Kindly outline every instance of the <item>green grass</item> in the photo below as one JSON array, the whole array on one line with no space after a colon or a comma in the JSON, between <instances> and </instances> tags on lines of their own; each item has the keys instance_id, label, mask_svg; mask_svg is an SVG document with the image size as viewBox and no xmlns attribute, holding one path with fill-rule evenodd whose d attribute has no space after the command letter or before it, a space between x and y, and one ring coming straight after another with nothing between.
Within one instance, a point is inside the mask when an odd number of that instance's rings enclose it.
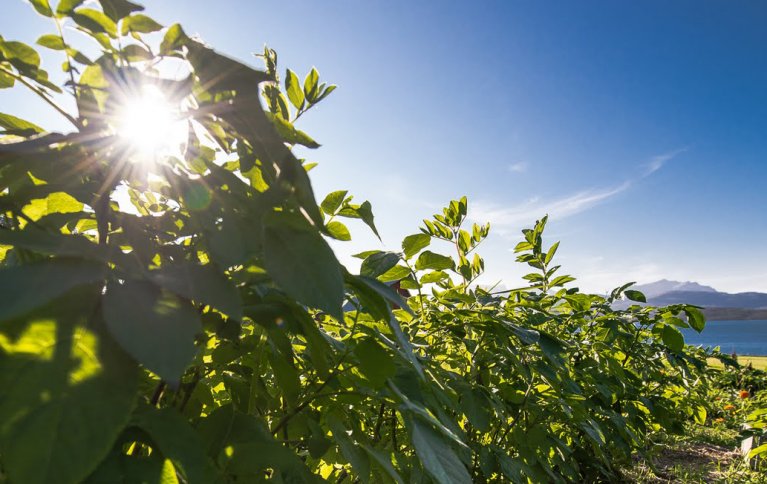
<instances>
[{"instance_id":1,"label":"green grass","mask_svg":"<svg viewBox=\"0 0 767 484\"><path fill-rule=\"evenodd\" d=\"M741 365L746 366L744 365L752 364L754 368L767 371L767 356L738 356L738 361ZM708 360L709 365L720 368L724 365L717 359L712 358Z\"/></svg>"}]
</instances>

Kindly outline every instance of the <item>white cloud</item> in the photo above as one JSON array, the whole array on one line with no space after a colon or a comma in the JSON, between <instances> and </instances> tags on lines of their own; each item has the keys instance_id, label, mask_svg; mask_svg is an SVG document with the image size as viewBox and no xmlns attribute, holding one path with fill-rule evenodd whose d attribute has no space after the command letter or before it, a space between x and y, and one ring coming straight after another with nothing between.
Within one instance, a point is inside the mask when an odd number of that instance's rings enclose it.
<instances>
[{"instance_id":1,"label":"white cloud","mask_svg":"<svg viewBox=\"0 0 767 484\"><path fill-rule=\"evenodd\" d=\"M606 200L626 190L631 186L631 182L627 181L618 186L605 189L582 191L563 198L542 202L536 197L520 205L512 207L504 207L492 202L478 201L471 206L471 218L475 220L488 221L496 226L530 224L547 214L553 219L562 219L589 209Z\"/></svg>"},{"instance_id":2,"label":"white cloud","mask_svg":"<svg viewBox=\"0 0 767 484\"><path fill-rule=\"evenodd\" d=\"M681 153L687 151L687 148L682 148L671 151L658 155L652 157L648 162L643 165L645 170L643 177L649 176L661 168L669 161Z\"/></svg>"},{"instance_id":3,"label":"white cloud","mask_svg":"<svg viewBox=\"0 0 767 484\"><path fill-rule=\"evenodd\" d=\"M513 173L522 173L526 172L530 164L526 161L520 161L511 164L508 166L508 170Z\"/></svg>"}]
</instances>

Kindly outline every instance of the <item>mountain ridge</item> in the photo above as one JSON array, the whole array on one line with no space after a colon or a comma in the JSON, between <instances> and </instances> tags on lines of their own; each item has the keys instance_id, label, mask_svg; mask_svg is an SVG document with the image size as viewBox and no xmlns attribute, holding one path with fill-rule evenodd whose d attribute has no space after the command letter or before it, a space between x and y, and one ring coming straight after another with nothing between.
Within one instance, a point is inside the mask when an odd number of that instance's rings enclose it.
<instances>
[{"instance_id":1,"label":"mountain ridge","mask_svg":"<svg viewBox=\"0 0 767 484\"><path fill-rule=\"evenodd\" d=\"M750 320L767 319L767 293L753 291L736 293L721 292L712 287L689 281L684 282L662 279L661 280L649 283L636 285L631 288L645 294L648 304L655 306L663 306L675 304L690 304L704 308L704 312L709 319L722 320Z\"/></svg>"}]
</instances>

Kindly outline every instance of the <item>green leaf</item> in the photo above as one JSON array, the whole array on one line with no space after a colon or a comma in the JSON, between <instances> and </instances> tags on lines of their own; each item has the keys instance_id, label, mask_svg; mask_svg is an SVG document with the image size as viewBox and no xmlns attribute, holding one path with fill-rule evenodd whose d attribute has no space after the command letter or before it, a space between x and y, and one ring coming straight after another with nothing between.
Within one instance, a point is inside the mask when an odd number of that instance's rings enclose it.
<instances>
[{"instance_id":1,"label":"green leaf","mask_svg":"<svg viewBox=\"0 0 767 484\"><path fill-rule=\"evenodd\" d=\"M419 255L415 266L417 270L421 270L430 269L437 270L454 269L454 263L452 258L429 251L424 251Z\"/></svg>"},{"instance_id":2,"label":"green leaf","mask_svg":"<svg viewBox=\"0 0 767 484\"><path fill-rule=\"evenodd\" d=\"M549 264L553 258L558 248L560 243L556 241L550 248L545 257L544 262L545 264Z\"/></svg>"},{"instance_id":3,"label":"green leaf","mask_svg":"<svg viewBox=\"0 0 767 484\"><path fill-rule=\"evenodd\" d=\"M392 355L388 352L375 340L371 338L366 338L359 342L354 349L354 353L359 362L359 368L363 375L370 381L374 388L382 388L387 380L395 375L396 371L396 366Z\"/></svg>"},{"instance_id":4,"label":"green leaf","mask_svg":"<svg viewBox=\"0 0 767 484\"><path fill-rule=\"evenodd\" d=\"M179 484L177 472L171 460L159 458L159 452L147 457L134 456L123 453L121 448L119 453L113 449L109 456L99 464L99 466L83 483L88 484L117 483L129 483L127 482L162 484Z\"/></svg>"},{"instance_id":5,"label":"green leaf","mask_svg":"<svg viewBox=\"0 0 767 484\"><path fill-rule=\"evenodd\" d=\"M0 307L0 321L5 321L23 314L45 304L75 287L103 280L106 274L106 267L102 264L83 260L71 259L50 259L37 263L4 268L0 269L0 292L3 296L3 303Z\"/></svg>"},{"instance_id":6,"label":"green leaf","mask_svg":"<svg viewBox=\"0 0 767 484\"><path fill-rule=\"evenodd\" d=\"M484 432L490 430L491 416L491 403L488 397L478 388L467 388L461 394L461 408L471 424L478 430Z\"/></svg>"},{"instance_id":7,"label":"green leaf","mask_svg":"<svg viewBox=\"0 0 767 484\"><path fill-rule=\"evenodd\" d=\"M629 300L639 302L646 303L647 301L645 296L642 292L634 290L625 290L624 294Z\"/></svg>"},{"instance_id":8,"label":"green leaf","mask_svg":"<svg viewBox=\"0 0 767 484\"><path fill-rule=\"evenodd\" d=\"M95 33L104 33L114 38L117 34L117 28L115 22L102 12L88 8L81 8L69 14L75 23L88 30Z\"/></svg>"},{"instance_id":9,"label":"green leaf","mask_svg":"<svg viewBox=\"0 0 767 484\"><path fill-rule=\"evenodd\" d=\"M45 34L40 37L36 42L38 45L49 48L49 49L61 51L66 49L66 46L61 36L52 34Z\"/></svg>"},{"instance_id":10,"label":"green leaf","mask_svg":"<svg viewBox=\"0 0 767 484\"><path fill-rule=\"evenodd\" d=\"M287 403L291 405L295 405L301 390L301 384L299 374L292 361L292 358L284 355L275 350L273 350L266 354L278 385L282 392Z\"/></svg>"},{"instance_id":11,"label":"green leaf","mask_svg":"<svg viewBox=\"0 0 767 484\"><path fill-rule=\"evenodd\" d=\"M463 483L470 484L472 480L466 468L447 441L441 434L417 417L405 414L405 422L410 433L413 446L425 470L438 484L459 484Z\"/></svg>"},{"instance_id":12,"label":"green leaf","mask_svg":"<svg viewBox=\"0 0 767 484\"><path fill-rule=\"evenodd\" d=\"M355 472L363 482L368 482L371 470L370 460L364 451L350 436L341 418L336 413L329 413L326 418L327 423L333 435L333 438L338 445L343 455L351 464Z\"/></svg>"},{"instance_id":13,"label":"green leaf","mask_svg":"<svg viewBox=\"0 0 767 484\"><path fill-rule=\"evenodd\" d=\"M670 325L664 325L661 333L663 342L668 348L675 352L681 352L684 347L684 338L682 334L679 330L674 327Z\"/></svg>"},{"instance_id":14,"label":"green leaf","mask_svg":"<svg viewBox=\"0 0 767 484\"><path fill-rule=\"evenodd\" d=\"M324 213L330 215L334 215L341 205L346 197L348 192L345 190L330 192L321 203L321 207Z\"/></svg>"},{"instance_id":15,"label":"green leaf","mask_svg":"<svg viewBox=\"0 0 767 484\"><path fill-rule=\"evenodd\" d=\"M188 38L179 24L173 24L167 30L160 45L160 55L167 55L176 50L182 47Z\"/></svg>"},{"instance_id":16,"label":"green leaf","mask_svg":"<svg viewBox=\"0 0 767 484\"><path fill-rule=\"evenodd\" d=\"M347 241L351 240L351 236L349 231L347 227L342 223L337 221L332 221L327 224L326 228L331 237L338 240Z\"/></svg>"},{"instance_id":17,"label":"green leaf","mask_svg":"<svg viewBox=\"0 0 767 484\"><path fill-rule=\"evenodd\" d=\"M688 319L688 322L693 329L700 333L705 327L706 322L704 314L697 308L692 306L686 306L684 309Z\"/></svg>"},{"instance_id":18,"label":"green leaf","mask_svg":"<svg viewBox=\"0 0 767 484\"><path fill-rule=\"evenodd\" d=\"M149 406L142 406L134 413L132 424L144 430L151 438L154 447L166 458L171 460L176 468L180 469L187 482L198 482L202 483L215 481L215 470L213 464L205 453L203 443L199 435L174 408L157 409Z\"/></svg>"},{"instance_id":19,"label":"green leaf","mask_svg":"<svg viewBox=\"0 0 767 484\"><path fill-rule=\"evenodd\" d=\"M341 307L344 296L343 280L339 264L330 247L315 228L308 224L303 217L283 212L272 212L265 217L263 231L264 265L268 273L279 287L292 297L309 306L321 309L338 318L342 318Z\"/></svg>"},{"instance_id":20,"label":"green leaf","mask_svg":"<svg viewBox=\"0 0 767 484\"><path fill-rule=\"evenodd\" d=\"M13 87L15 84L15 78L12 76L0 71L0 89L4 89ZM0 55L2 53L1 49L0 51Z\"/></svg>"},{"instance_id":21,"label":"green leaf","mask_svg":"<svg viewBox=\"0 0 767 484\"><path fill-rule=\"evenodd\" d=\"M153 59L153 55L144 47L136 44L131 44L124 47L122 51L124 56L129 62L133 62Z\"/></svg>"},{"instance_id":22,"label":"green leaf","mask_svg":"<svg viewBox=\"0 0 767 484\"><path fill-rule=\"evenodd\" d=\"M149 272L149 279L157 285L185 298L207 304L236 320L242 320L242 304L239 293L232 283L221 272L211 265L202 266L190 263L179 262L168 265L164 265L157 269Z\"/></svg>"},{"instance_id":23,"label":"green leaf","mask_svg":"<svg viewBox=\"0 0 767 484\"><path fill-rule=\"evenodd\" d=\"M386 282L399 281L411 275L411 271L408 267L397 265L378 277L379 281Z\"/></svg>"},{"instance_id":24,"label":"green leaf","mask_svg":"<svg viewBox=\"0 0 767 484\"><path fill-rule=\"evenodd\" d=\"M767 443L765 443L754 448L749 451L748 456L749 459L752 459L763 454L767 455Z\"/></svg>"},{"instance_id":25,"label":"green leaf","mask_svg":"<svg viewBox=\"0 0 767 484\"><path fill-rule=\"evenodd\" d=\"M196 354L195 337L202 329L198 311L189 303L168 292L161 291L157 286L143 281L128 280L121 284L115 281L108 283L103 305L104 316L109 330L119 344L140 363L172 384L179 382L183 372Z\"/></svg>"},{"instance_id":26,"label":"green leaf","mask_svg":"<svg viewBox=\"0 0 767 484\"><path fill-rule=\"evenodd\" d=\"M164 27L153 19L143 14L134 14L122 19L121 30L121 34L126 36L129 32L146 33L152 33L160 30Z\"/></svg>"},{"instance_id":27,"label":"green leaf","mask_svg":"<svg viewBox=\"0 0 767 484\"><path fill-rule=\"evenodd\" d=\"M32 5L35 10L42 15L48 17L53 17L53 12L51 8L48 0L28 0Z\"/></svg>"},{"instance_id":28,"label":"green leaf","mask_svg":"<svg viewBox=\"0 0 767 484\"><path fill-rule=\"evenodd\" d=\"M86 0L60 0L56 12L57 16L59 17L68 15L73 10L81 5Z\"/></svg>"},{"instance_id":29,"label":"green leaf","mask_svg":"<svg viewBox=\"0 0 767 484\"><path fill-rule=\"evenodd\" d=\"M22 332L11 339L0 333L0 417L0 453L3 457L4 472L9 481L28 484L59 482L73 483L83 481L108 454L120 432L128 422L137 390L138 369L109 338L92 331L94 310L98 295L97 291L69 294L17 323L26 326Z\"/></svg>"},{"instance_id":30,"label":"green leaf","mask_svg":"<svg viewBox=\"0 0 767 484\"><path fill-rule=\"evenodd\" d=\"M367 445L362 444L361 446L373 460L376 463L383 469L392 480L398 484L404 484L404 481L392 464L392 460L390 456L381 451L375 449Z\"/></svg>"},{"instance_id":31,"label":"green leaf","mask_svg":"<svg viewBox=\"0 0 767 484\"><path fill-rule=\"evenodd\" d=\"M405 237L402 243L402 247L406 259L410 258L426 247L430 245L431 239L429 235L420 233L422 234L415 234Z\"/></svg>"},{"instance_id":32,"label":"green leaf","mask_svg":"<svg viewBox=\"0 0 767 484\"><path fill-rule=\"evenodd\" d=\"M376 236L380 239L380 236L375 226L374 221L374 216L372 212L372 207L369 201L365 201L357 208L357 212L364 223L373 231Z\"/></svg>"},{"instance_id":33,"label":"green leaf","mask_svg":"<svg viewBox=\"0 0 767 484\"><path fill-rule=\"evenodd\" d=\"M360 274L367 277L375 278L385 273L395 266L396 266L400 259L398 254L391 252L378 252L367 257L363 262L360 269Z\"/></svg>"},{"instance_id":34,"label":"green leaf","mask_svg":"<svg viewBox=\"0 0 767 484\"><path fill-rule=\"evenodd\" d=\"M441 281L446 279L450 276L448 274L442 271L432 271L422 276L419 280L420 283L423 284L433 283Z\"/></svg>"},{"instance_id":35,"label":"green leaf","mask_svg":"<svg viewBox=\"0 0 767 484\"><path fill-rule=\"evenodd\" d=\"M314 102L317 103L325 98L337 88L337 86L335 85L331 85L327 87L326 87L319 96Z\"/></svg>"},{"instance_id":36,"label":"green leaf","mask_svg":"<svg viewBox=\"0 0 767 484\"><path fill-rule=\"evenodd\" d=\"M305 97L298 77L292 70L288 69L286 70L285 87L288 98L295 108L299 110L303 107L305 101Z\"/></svg>"},{"instance_id":37,"label":"green leaf","mask_svg":"<svg viewBox=\"0 0 767 484\"><path fill-rule=\"evenodd\" d=\"M99 0L100 3L105 14L115 23L134 12L144 10L144 7L135 3L125 0Z\"/></svg>"},{"instance_id":38,"label":"green leaf","mask_svg":"<svg viewBox=\"0 0 767 484\"><path fill-rule=\"evenodd\" d=\"M29 67L38 68L40 65L40 57L35 49L24 43L16 41L0 41L0 53L15 67L22 70Z\"/></svg>"},{"instance_id":39,"label":"green leaf","mask_svg":"<svg viewBox=\"0 0 767 484\"><path fill-rule=\"evenodd\" d=\"M706 420L707 416L707 411L704 405L697 405L692 409L695 422L700 425L705 425Z\"/></svg>"},{"instance_id":40,"label":"green leaf","mask_svg":"<svg viewBox=\"0 0 767 484\"><path fill-rule=\"evenodd\" d=\"M299 144L313 149L321 146L304 132L295 128L293 124L286 120L281 116L270 113L266 113L267 117L271 120L280 135L287 143L294 144Z\"/></svg>"},{"instance_id":41,"label":"green leaf","mask_svg":"<svg viewBox=\"0 0 767 484\"><path fill-rule=\"evenodd\" d=\"M318 85L319 75L317 70L313 67L310 71L305 78L304 83L304 89L303 89L305 98L311 103L314 102L318 94Z\"/></svg>"},{"instance_id":42,"label":"green leaf","mask_svg":"<svg viewBox=\"0 0 767 484\"><path fill-rule=\"evenodd\" d=\"M403 298L395 289L379 280L365 276L357 276L356 279L362 282L381 296L394 308L400 308L406 311L412 315L414 315L413 311L407 304Z\"/></svg>"},{"instance_id":43,"label":"green leaf","mask_svg":"<svg viewBox=\"0 0 767 484\"><path fill-rule=\"evenodd\" d=\"M45 130L33 123L5 113L0 113L0 126L5 130L4 134L12 134L20 136L29 136L41 133Z\"/></svg>"},{"instance_id":44,"label":"green leaf","mask_svg":"<svg viewBox=\"0 0 767 484\"><path fill-rule=\"evenodd\" d=\"M0 244L20 247L43 254L80 257L98 260L111 261L116 258L109 248L93 243L83 236L77 235L67 235L50 233L28 225L24 230L0 230Z\"/></svg>"}]
</instances>

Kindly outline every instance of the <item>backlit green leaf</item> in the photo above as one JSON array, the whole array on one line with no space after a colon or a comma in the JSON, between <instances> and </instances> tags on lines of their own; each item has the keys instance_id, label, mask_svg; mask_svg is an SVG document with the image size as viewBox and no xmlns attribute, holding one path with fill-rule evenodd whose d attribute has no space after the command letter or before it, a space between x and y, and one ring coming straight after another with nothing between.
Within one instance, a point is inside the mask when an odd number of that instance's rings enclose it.
<instances>
[{"instance_id":1,"label":"backlit green leaf","mask_svg":"<svg viewBox=\"0 0 767 484\"><path fill-rule=\"evenodd\" d=\"M429 251L424 251L419 255L415 266L417 270L423 270L427 269L438 270L452 269L454 265L452 258Z\"/></svg>"},{"instance_id":2,"label":"backlit green leaf","mask_svg":"<svg viewBox=\"0 0 767 484\"><path fill-rule=\"evenodd\" d=\"M429 235L420 233L422 234L415 234L405 237L402 243L402 248L407 259L411 258L413 256L429 245L431 241L431 237Z\"/></svg>"},{"instance_id":3,"label":"backlit green leaf","mask_svg":"<svg viewBox=\"0 0 767 484\"><path fill-rule=\"evenodd\" d=\"M12 134L22 136L28 136L40 133L44 131L41 127L35 124L17 117L4 113L0 113L0 127L4 129L5 134Z\"/></svg>"},{"instance_id":4,"label":"backlit green leaf","mask_svg":"<svg viewBox=\"0 0 767 484\"><path fill-rule=\"evenodd\" d=\"M287 95L290 101L296 109L300 109L303 107L305 99L298 76L294 72L289 69L286 70L285 85Z\"/></svg>"},{"instance_id":5,"label":"backlit green leaf","mask_svg":"<svg viewBox=\"0 0 767 484\"><path fill-rule=\"evenodd\" d=\"M55 50L64 50L66 47L62 37L58 35L49 34L45 34L38 38L36 43L44 47Z\"/></svg>"},{"instance_id":6,"label":"backlit green leaf","mask_svg":"<svg viewBox=\"0 0 767 484\"><path fill-rule=\"evenodd\" d=\"M32 5L37 12L44 16L48 17L52 17L53 13L48 0L28 0Z\"/></svg>"},{"instance_id":7,"label":"backlit green leaf","mask_svg":"<svg viewBox=\"0 0 767 484\"><path fill-rule=\"evenodd\" d=\"M126 36L129 32L146 33L151 33L162 29L164 27L153 19L143 14L134 14L122 19L121 27L121 34Z\"/></svg>"}]
</instances>

